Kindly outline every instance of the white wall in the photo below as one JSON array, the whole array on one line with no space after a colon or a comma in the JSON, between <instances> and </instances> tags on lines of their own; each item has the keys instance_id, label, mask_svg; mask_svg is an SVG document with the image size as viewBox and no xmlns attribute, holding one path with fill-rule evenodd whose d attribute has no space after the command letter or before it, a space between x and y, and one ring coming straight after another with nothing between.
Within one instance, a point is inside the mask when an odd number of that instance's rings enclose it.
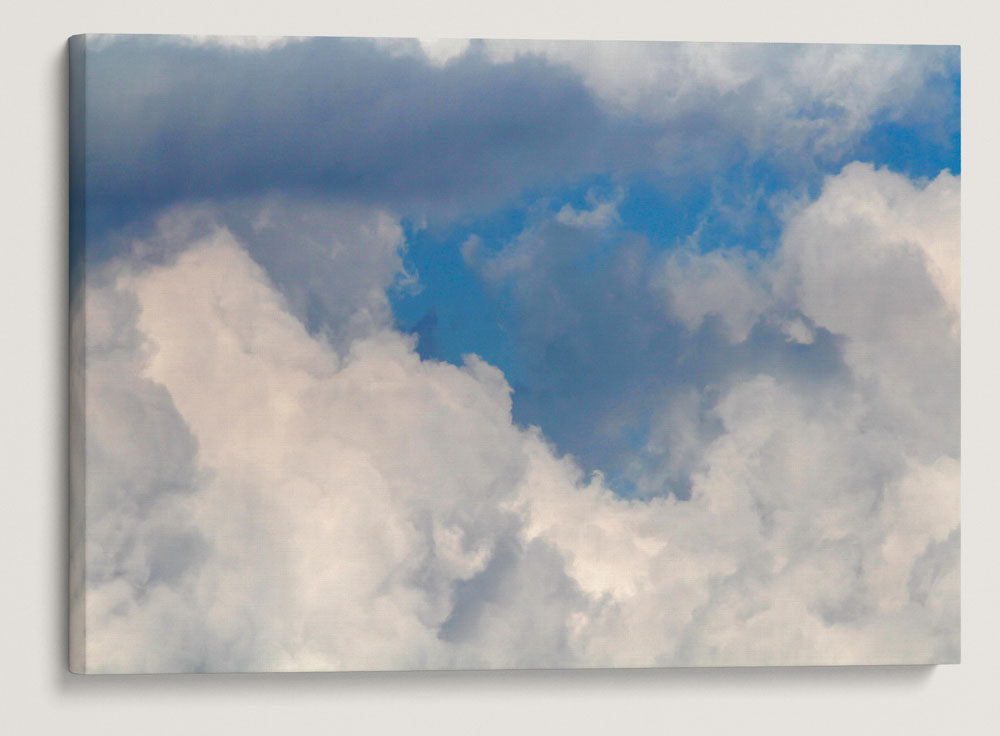
<instances>
[{"instance_id":1,"label":"white wall","mask_svg":"<svg viewBox=\"0 0 1000 736\"><path fill-rule=\"evenodd\" d=\"M45 0L6 8L1 87L3 241L0 383L3 387L0 524L0 623L0 729L7 733L169 733L306 731L507 733L525 731L731 733L988 733L1000 723L997 619L1000 503L990 463L998 456L991 419L998 413L997 387L998 244L993 220L997 215L997 82L996 21L985 2L842 0L822 4L791 0L758 0L740 5L722 0L689 0L673 10L663 2L507 0L415 2L364 0L359 7L323 0L284 0L277 2L175 0L147 3L106 0ZM65 672L65 443L65 38L74 33L103 31L344 35L458 36L962 43L963 47L963 297L963 665L937 668L891 668L453 673L346 675L77 678Z\"/></svg>"}]
</instances>

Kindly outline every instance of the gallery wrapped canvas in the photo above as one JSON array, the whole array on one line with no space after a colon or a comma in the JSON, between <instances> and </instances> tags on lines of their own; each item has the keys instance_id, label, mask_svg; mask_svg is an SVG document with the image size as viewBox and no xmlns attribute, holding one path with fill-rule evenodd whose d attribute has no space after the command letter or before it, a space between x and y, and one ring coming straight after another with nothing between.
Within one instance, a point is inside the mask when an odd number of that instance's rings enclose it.
<instances>
[{"instance_id":1,"label":"gallery wrapped canvas","mask_svg":"<svg viewBox=\"0 0 1000 736\"><path fill-rule=\"evenodd\" d=\"M70 39L71 670L90 673L948 663L959 661L960 76L958 47L87 35Z\"/></svg>"}]
</instances>

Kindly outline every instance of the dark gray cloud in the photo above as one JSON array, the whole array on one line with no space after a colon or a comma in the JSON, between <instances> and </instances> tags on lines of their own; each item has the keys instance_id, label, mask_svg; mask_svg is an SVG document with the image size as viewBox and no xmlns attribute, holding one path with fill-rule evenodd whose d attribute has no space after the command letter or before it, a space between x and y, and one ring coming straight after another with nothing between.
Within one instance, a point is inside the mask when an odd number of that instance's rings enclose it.
<instances>
[{"instance_id":1,"label":"dark gray cloud","mask_svg":"<svg viewBox=\"0 0 1000 736\"><path fill-rule=\"evenodd\" d=\"M455 214L472 206L497 203L527 187L549 183L604 166L642 144L633 127L604 115L574 72L532 56L497 65L473 52L441 68L418 57L393 55L373 41L358 39L309 39L261 52L164 40L154 44L149 37L117 37L109 43L93 43L87 59L87 197L95 207L93 225L118 224L177 200L241 196L276 190L318 193L412 209Z\"/></svg>"},{"instance_id":2,"label":"dark gray cloud","mask_svg":"<svg viewBox=\"0 0 1000 736\"><path fill-rule=\"evenodd\" d=\"M529 189L566 183L585 174L659 170L673 177L707 176L737 162L769 157L800 177L831 168L869 126L915 109L934 124L950 115L957 87L951 80L958 58L952 48L646 44L615 43L516 45L502 54L495 43L473 42L466 52L443 65L430 62L415 42L325 38L303 39L262 49L179 40L175 37L97 36L87 45L87 194L92 232L139 218L178 200L242 197L280 190L288 194L347 198L410 213L451 216L494 207ZM868 72L865 85L854 81L862 68Z\"/></svg>"}]
</instances>

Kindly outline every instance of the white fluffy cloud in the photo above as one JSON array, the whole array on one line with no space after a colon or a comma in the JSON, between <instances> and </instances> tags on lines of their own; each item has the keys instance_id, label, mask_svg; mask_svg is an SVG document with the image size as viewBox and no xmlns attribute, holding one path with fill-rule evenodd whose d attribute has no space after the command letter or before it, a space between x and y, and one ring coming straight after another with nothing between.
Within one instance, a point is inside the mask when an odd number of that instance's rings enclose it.
<instances>
[{"instance_id":1,"label":"white fluffy cloud","mask_svg":"<svg viewBox=\"0 0 1000 736\"><path fill-rule=\"evenodd\" d=\"M332 669L444 666L459 662L439 632L460 626L452 606L456 585L485 571L501 546L511 548L516 570L494 572L500 585L508 574L539 574L516 569L522 555L514 519L503 502L514 494L523 461L518 451L519 432L511 425L509 390L499 371L470 356L465 369L418 359L411 339L380 325L339 353L324 337L311 337L264 274L227 230L218 230L193 243L169 265L118 269L107 286L87 289L88 492L88 522L87 658L94 669ZM485 664L494 656L528 657L536 649L527 641L518 654L483 654ZM107 322L129 326L105 338ZM167 579L156 572L166 564L173 567ZM525 636L540 636L525 625Z\"/></svg>"},{"instance_id":2,"label":"white fluffy cloud","mask_svg":"<svg viewBox=\"0 0 1000 736\"><path fill-rule=\"evenodd\" d=\"M929 458L943 449L957 457L959 416L960 288L960 180L945 172L930 182L919 183L864 164L852 164L826 182L822 196L787 224L775 290L815 324L845 338L843 357L859 384L866 387L884 422L895 422L899 437L909 441L908 452L921 452Z\"/></svg>"},{"instance_id":3,"label":"white fluffy cloud","mask_svg":"<svg viewBox=\"0 0 1000 736\"><path fill-rule=\"evenodd\" d=\"M747 330L749 307L731 310L719 295L731 292L760 312L777 308L841 339L847 378L808 390L771 375L746 375L712 398L707 410L721 432L683 432L702 397L688 397L662 409L665 441L687 437L683 461L691 482L691 498L623 499L553 450L539 431L512 423L510 388L499 370L470 355L461 367L418 358L413 339L394 330L372 296L391 284L399 233L387 215L367 214L367 230L344 209L324 222L330 241L367 231L379 246L378 268L349 256L334 273L361 319L342 335L311 334L272 274L257 265L264 252L219 224L185 229L167 221L157 237L177 239L171 258L156 260L134 255L107 264L86 286L86 655L88 671L361 669L451 667L930 662L958 657L958 180L945 175L926 185L856 164L828 181L822 195L792 218L766 280L736 258L703 263L681 300L729 314L735 334ZM269 220L301 234L302 212L272 208ZM748 286L743 292L718 286L721 277Z\"/></svg>"},{"instance_id":4,"label":"white fluffy cloud","mask_svg":"<svg viewBox=\"0 0 1000 736\"><path fill-rule=\"evenodd\" d=\"M690 330L697 330L708 316L716 316L721 320L730 338L736 342L743 342L769 304L769 296L757 272L758 264L750 257L739 251L726 251L716 250L702 255L690 250L679 250L670 254L655 279L654 288L661 292L667 302L668 312Z\"/></svg>"}]
</instances>

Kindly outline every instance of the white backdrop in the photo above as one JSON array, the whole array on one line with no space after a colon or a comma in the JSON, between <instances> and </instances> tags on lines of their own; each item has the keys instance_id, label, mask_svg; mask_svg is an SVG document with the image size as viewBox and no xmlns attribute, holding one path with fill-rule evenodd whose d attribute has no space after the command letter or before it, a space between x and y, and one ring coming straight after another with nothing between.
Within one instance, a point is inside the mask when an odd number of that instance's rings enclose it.
<instances>
[{"instance_id":1,"label":"white backdrop","mask_svg":"<svg viewBox=\"0 0 1000 736\"><path fill-rule=\"evenodd\" d=\"M4 226L0 329L6 348L1 362L3 491L0 568L2 572L0 721L6 733L249 733L335 731L378 733L460 731L477 733L642 731L788 733L986 733L1000 724L997 620L1000 615L997 485L990 464L996 456L992 418L1000 411L994 377L998 374L995 316L999 314L997 236L997 80L996 21L987 2L855 0L819 4L793 0L760 0L735 7L723 0L699 0L670 7L666 3L619 0L609 3L532 0L487 0L483 2L367 0L359 6L319 0L260 2L174 0L152 4L111 0L43 0L6 9L2 67L2 201ZM871 668L363 674L355 675L73 677L65 669L65 404L66 254L65 38L78 32L136 32L789 41L962 43L963 68L963 664L937 668Z\"/></svg>"}]
</instances>

